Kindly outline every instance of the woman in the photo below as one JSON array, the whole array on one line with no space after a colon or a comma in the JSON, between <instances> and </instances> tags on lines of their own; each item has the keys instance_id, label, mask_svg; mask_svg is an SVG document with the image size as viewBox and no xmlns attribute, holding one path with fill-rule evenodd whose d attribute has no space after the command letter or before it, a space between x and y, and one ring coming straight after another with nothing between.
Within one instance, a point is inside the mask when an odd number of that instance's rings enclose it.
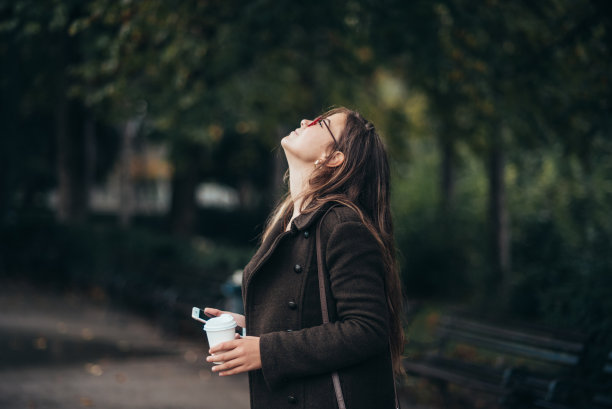
<instances>
[{"instance_id":1,"label":"woman","mask_svg":"<svg viewBox=\"0 0 612 409\"><path fill-rule=\"evenodd\" d=\"M243 296L245 316L233 314L239 326L246 327L247 336L214 346L207 361L226 361L212 369L223 377L248 371L252 408L333 408L338 406L331 374L337 371L347 409L394 408L393 373L401 373L400 358L403 346L403 335L400 321L401 291L396 267L389 201L389 168L385 149L373 125L356 112L338 107L312 121L302 120L300 126L281 141L289 166L289 193L273 213L264 232L260 248L245 268L243 278ZM330 322L323 325L317 270L316 230L319 223L322 258L325 268L325 284ZM206 308L207 316L217 316L224 312L213 308Z\"/></svg>"}]
</instances>

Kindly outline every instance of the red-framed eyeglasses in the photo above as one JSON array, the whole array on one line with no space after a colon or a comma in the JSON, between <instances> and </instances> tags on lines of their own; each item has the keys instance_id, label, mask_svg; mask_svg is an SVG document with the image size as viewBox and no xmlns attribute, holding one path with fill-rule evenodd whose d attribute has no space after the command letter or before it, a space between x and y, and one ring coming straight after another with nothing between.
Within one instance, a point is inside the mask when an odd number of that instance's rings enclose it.
<instances>
[{"instance_id":1,"label":"red-framed eyeglasses","mask_svg":"<svg viewBox=\"0 0 612 409\"><path fill-rule=\"evenodd\" d=\"M326 119L320 116L319 116L308 125L307 127L309 127L313 126L317 124L322 127L323 127L324 124L326 129L327 129L331 136L337 149L339 145L335 137L331 131L328 124L324 119Z\"/></svg>"}]
</instances>

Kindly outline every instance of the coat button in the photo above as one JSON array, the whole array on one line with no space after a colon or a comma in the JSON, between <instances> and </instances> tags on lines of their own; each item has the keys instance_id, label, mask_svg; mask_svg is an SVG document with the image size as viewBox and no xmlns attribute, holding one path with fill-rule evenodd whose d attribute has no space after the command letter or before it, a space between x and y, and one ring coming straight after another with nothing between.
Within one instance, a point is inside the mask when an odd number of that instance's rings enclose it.
<instances>
[{"instance_id":1,"label":"coat button","mask_svg":"<svg viewBox=\"0 0 612 409\"><path fill-rule=\"evenodd\" d=\"M308 238L309 237L309 233L308 231L304 231L303 234L304 238Z\"/></svg>"},{"instance_id":2,"label":"coat button","mask_svg":"<svg viewBox=\"0 0 612 409\"><path fill-rule=\"evenodd\" d=\"M287 399L290 404L296 404L297 402L297 398L293 397L295 396L289 395Z\"/></svg>"},{"instance_id":3,"label":"coat button","mask_svg":"<svg viewBox=\"0 0 612 409\"><path fill-rule=\"evenodd\" d=\"M297 308L297 304L293 301L289 301L288 304L289 308L293 310L295 310Z\"/></svg>"},{"instance_id":4,"label":"coat button","mask_svg":"<svg viewBox=\"0 0 612 409\"><path fill-rule=\"evenodd\" d=\"M300 273L303 271L303 267L301 265L297 264L294 267L294 271L299 274Z\"/></svg>"}]
</instances>

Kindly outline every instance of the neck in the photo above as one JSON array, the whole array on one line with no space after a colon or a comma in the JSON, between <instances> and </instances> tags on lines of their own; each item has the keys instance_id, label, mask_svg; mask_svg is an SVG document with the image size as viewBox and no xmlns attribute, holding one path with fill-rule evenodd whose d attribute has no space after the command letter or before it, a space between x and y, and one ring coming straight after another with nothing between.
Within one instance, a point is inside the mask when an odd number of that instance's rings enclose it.
<instances>
[{"instance_id":1,"label":"neck","mask_svg":"<svg viewBox=\"0 0 612 409\"><path fill-rule=\"evenodd\" d=\"M289 183L290 193L293 203L293 212L292 219L300 215L300 210L303 203L303 197L302 195L305 191L308 185L308 181L312 171L311 169L307 169L303 167L292 167L290 163Z\"/></svg>"}]
</instances>

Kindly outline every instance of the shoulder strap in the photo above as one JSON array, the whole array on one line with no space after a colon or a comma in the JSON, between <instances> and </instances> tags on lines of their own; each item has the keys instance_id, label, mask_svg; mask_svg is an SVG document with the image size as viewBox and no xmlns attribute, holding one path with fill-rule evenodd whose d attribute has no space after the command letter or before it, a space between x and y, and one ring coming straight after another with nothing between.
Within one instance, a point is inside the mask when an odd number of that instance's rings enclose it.
<instances>
[{"instance_id":1,"label":"shoulder strap","mask_svg":"<svg viewBox=\"0 0 612 409\"><path fill-rule=\"evenodd\" d=\"M320 235L321 225L325 217L334 206L332 206L323 215L317 225L316 232L316 249L317 255L318 277L319 291L323 324L329 323L329 316L326 293L324 281L324 265L322 257L322 252ZM337 371L332 373L332 379L335 393L339 409L346 409L338 373Z\"/></svg>"},{"instance_id":2,"label":"shoulder strap","mask_svg":"<svg viewBox=\"0 0 612 409\"><path fill-rule=\"evenodd\" d=\"M324 277L325 269L323 261L322 248L322 244L320 236L321 225L325 217L334 206L332 206L325 212L317 224L316 233L316 244L318 278L320 301L321 305L322 319L324 324L329 323L329 316L327 300ZM338 373L337 371L332 373L332 379L335 393L339 409L346 409ZM395 382L395 378L393 382L395 398L395 405L397 409L400 409Z\"/></svg>"},{"instance_id":3,"label":"shoulder strap","mask_svg":"<svg viewBox=\"0 0 612 409\"><path fill-rule=\"evenodd\" d=\"M324 324L329 323L329 317L325 286L324 275L325 270L322 253L322 245L320 235L321 225L325 217L333 207L332 206L325 212L319 221L317 225L316 234L316 242L317 263L319 291L321 306L322 318Z\"/></svg>"}]
</instances>

